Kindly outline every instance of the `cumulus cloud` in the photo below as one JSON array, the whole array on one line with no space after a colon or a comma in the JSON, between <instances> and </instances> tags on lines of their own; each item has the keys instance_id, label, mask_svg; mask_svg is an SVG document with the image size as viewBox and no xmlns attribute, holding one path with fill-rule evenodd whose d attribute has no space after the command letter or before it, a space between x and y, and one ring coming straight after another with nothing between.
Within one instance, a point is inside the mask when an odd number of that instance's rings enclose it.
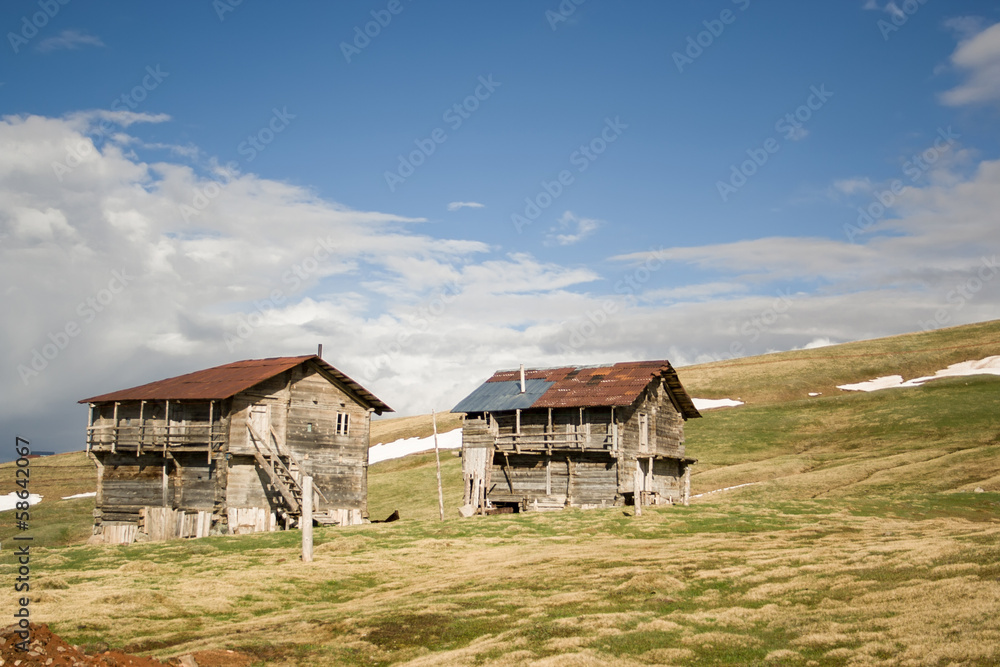
<instances>
[{"instance_id":1,"label":"cumulus cloud","mask_svg":"<svg viewBox=\"0 0 1000 667\"><path fill-rule=\"evenodd\" d=\"M974 104L1000 102L1000 22L969 36L960 43L950 58L951 65L965 75L965 81L941 95L942 102L951 106L960 106ZM967 31L970 25L967 21L964 25Z\"/></svg>"},{"instance_id":2,"label":"cumulus cloud","mask_svg":"<svg viewBox=\"0 0 1000 667\"><path fill-rule=\"evenodd\" d=\"M447 211L455 211L464 208L484 208L486 205L476 202L465 202L458 201L454 202L450 202L447 206Z\"/></svg>"},{"instance_id":3,"label":"cumulus cloud","mask_svg":"<svg viewBox=\"0 0 1000 667\"><path fill-rule=\"evenodd\" d=\"M93 141L100 122L118 122L110 136L138 134L143 122L167 122L163 116L88 114L63 117L15 116L0 119L0 301L11 319L0 335L0 360L6 372L0 387L0 422L25 433L43 432L51 450L79 448L82 433L75 399L239 359L309 353L323 341L329 360L404 414L447 409L497 368L529 364L597 363L642 358L669 358L678 365L838 340L843 341L997 317L1000 281L988 266L1000 252L1000 162L988 161L905 189L894 207L894 218L880 221L852 244L835 228L828 237L761 239L623 253L610 262L568 267L527 253L506 252L474 239L433 238L417 218L351 209L294 185L184 161L185 155L144 148L142 140ZM585 236L597 227L568 212L556 235ZM180 211L209 190L213 195L186 217ZM72 154L79 157L68 171L53 171ZM148 162L125 149L156 155Z\"/></svg>"},{"instance_id":4,"label":"cumulus cloud","mask_svg":"<svg viewBox=\"0 0 1000 667\"><path fill-rule=\"evenodd\" d=\"M576 244L594 233L603 222L596 219L578 217L568 210L559 218L558 223L547 232L547 244L568 245Z\"/></svg>"},{"instance_id":5,"label":"cumulus cloud","mask_svg":"<svg viewBox=\"0 0 1000 667\"><path fill-rule=\"evenodd\" d=\"M99 37L80 30L72 29L63 30L59 35L44 39L37 45L37 50L44 53L61 50L76 50L85 46L100 47L106 46Z\"/></svg>"}]
</instances>

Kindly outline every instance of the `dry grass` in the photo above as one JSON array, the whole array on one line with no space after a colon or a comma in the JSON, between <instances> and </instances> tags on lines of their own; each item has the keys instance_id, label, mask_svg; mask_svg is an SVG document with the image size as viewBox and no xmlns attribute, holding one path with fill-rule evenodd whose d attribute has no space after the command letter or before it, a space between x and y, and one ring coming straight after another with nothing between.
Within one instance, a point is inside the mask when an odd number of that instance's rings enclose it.
<instances>
[{"instance_id":1,"label":"dry grass","mask_svg":"<svg viewBox=\"0 0 1000 667\"><path fill-rule=\"evenodd\" d=\"M477 521L417 521L320 531L315 564L299 563L294 533L117 547L76 547L39 552L34 563L45 592L34 601L36 615L75 643L102 637L113 645L165 656L215 647L268 652L267 664L637 664L782 664L857 665L994 664L1000 660L1000 551L1000 495L956 493L947 504L919 501L938 517L907 516L914 503L828 501L771 506L715 504L647 511L642 518L624 517L619 509L498 517Z\"/></svg>"},{"instance_id":2,"label":"dry grass","mask_svg":"<svg viewBox=\"0 0 1000 667\"><path fill-rule=\"evenodd\" d=\"M38 460L36 487L50 497L33 511L39 531L32 562L34 616L74 642L108 641L112 646L166 657L203 649L239 649L268 665L393 664L426 665L1000 665L1000 474L1000 379L979 377L939 381L920 388L865 395L831 396L825 386L891 373L926 374L953 362L1000 353L1000 322L944 331L681 370L694 395L750 399L748 407L710 412L688 424L687 450L700 460L694 480L696 492L753 481L756 485L706 497L689 507L649 509L640 517L615 509L458 519L460 460L448 454L442 456L447 521L438 522L434 455L419 455L370 467L370 513L377 519L399 508L403 521L342 529L317 529L316 563L299 563L296 532L113 547L56 546L80 541L79 531L88 528L92 500L47 502L55 497L94 489L92 471L66 474L55 464L90 465L80 454ZM373 421L372 443L430 434L430 416ZM458 426L456 415L439 415L440 432ZM798 400L805 391L824 391L824 398ZM13 566L5 559L0 577L9 582ZM6 586L3 603L13 607L13 588ZM14 530L0 524L0 540Z\"/></svg>"}]
</instances>

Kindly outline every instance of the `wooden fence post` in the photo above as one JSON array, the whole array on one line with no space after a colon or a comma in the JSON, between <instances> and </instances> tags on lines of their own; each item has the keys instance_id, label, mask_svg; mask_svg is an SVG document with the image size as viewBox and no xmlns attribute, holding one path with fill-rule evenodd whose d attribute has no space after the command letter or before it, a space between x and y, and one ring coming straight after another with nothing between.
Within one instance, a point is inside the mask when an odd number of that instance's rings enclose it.
<instances>
[{"instance_id":1,"label":"wooden fence post","mask_svg":"<svg viewBox=\"0 0 1000 667\"><path fill-rule=\"evenodd\" d=\"M641 484L642 480L642 474L637 461L637 466L634 475L634 498L635 516L641 516L642 514Z\"/></svg>"},{"instance_id":2,"label":"wooden fence post","mask_svg":"<svg viewBox=\"0 0 1000 667\"><path fill-rule=\"evenodd\" d=\"M441 471L436 422L436 414L434 410L432 410L432 420L437 472L437 481L439 501L439 506L440 520L444 522L444 509Z\"/></svg>"},{"instance_id":3,"label":"wooden fence post","mask_svg":"<svg viewBox=\"0 0 1000 667\"><path fill-rule=\"evenodd\" d=\"M302 514L301 519L302 523L301 527L302 537L302 561L308 563L313 561L313 529L312 520L313 498L313 480L312 476L304 476L302 479Z\"/></svg>"}]
</instances>

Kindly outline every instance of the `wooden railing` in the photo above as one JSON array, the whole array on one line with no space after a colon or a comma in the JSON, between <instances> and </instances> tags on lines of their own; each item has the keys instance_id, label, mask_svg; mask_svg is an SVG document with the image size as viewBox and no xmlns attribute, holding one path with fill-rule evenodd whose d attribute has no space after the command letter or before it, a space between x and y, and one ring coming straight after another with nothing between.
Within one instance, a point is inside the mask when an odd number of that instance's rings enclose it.
<instances>
[{"instance_id":1,"label":"wooden railing","mask_svg":"<svg viewBox=\"0 0 1000 667\"><path fill-rule=\"evenodd\" d=\"M614 445L613 435L609 433L563 432L559 433L504 434L495 436L496 447L501 451L509 451L518 452L523 451L574 450L599 450L608 451L613 449Z\"/></svg>"},{"instance_id":2,"label":"wooden railing","mask_svg":"<svg viewBox=\"0 0 1000 667\"><path fill-rule=\"evenodd\" d=\"M120 449L140 453L144 450L163 450L174 447L203 448L215 452L226 442L226 435L221 423L175 424L170 425L141 423L137 425L94 425L87 428L87 451L96 450L109 450L115 452Z\"/></svg>"}]
</instances>

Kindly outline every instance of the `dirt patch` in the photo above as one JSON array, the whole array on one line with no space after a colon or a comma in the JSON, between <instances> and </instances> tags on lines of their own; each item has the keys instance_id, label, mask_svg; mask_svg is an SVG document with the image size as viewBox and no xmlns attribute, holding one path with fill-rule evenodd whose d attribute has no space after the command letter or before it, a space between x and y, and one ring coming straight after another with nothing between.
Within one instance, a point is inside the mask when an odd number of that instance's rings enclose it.
<instances>
[{"instance_id":1,"label":"dirt patch","mask_svg":"<svg viewBox=\"0 0 1000 667\"><path fill-rule=\"evenodd\" d=\"M54 633L44 624L31 624L27 651L20 650L17 645L25 640L17 632L21 629L16 626L8 626L0 630L0 664L17 664L21 667L47 666L52 667L163 667L172 666L195 667L246 667L252 663L252 657L237 652L224 650L202 651L172 659L165 663L153 658L128 654L120 651L106 650L88 653L83 648L69 644Z\"/></svg>"}]
</instances>

